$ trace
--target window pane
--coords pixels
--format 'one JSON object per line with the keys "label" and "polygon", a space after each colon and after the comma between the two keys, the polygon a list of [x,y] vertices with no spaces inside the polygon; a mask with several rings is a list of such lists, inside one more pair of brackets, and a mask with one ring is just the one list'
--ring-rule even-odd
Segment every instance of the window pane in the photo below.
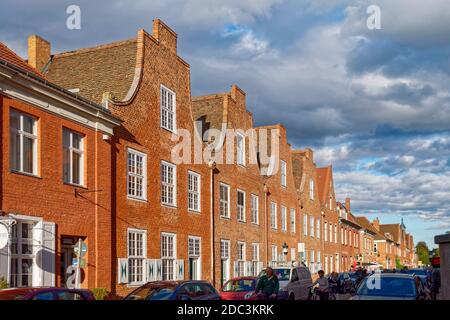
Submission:
{"label": "window pane", "polygon": [[72,159],[73,163],[72,164],[72,183],[77,184],[81,184],[81,163],[82,159],[79,153],[73,152]]}
{"label": "window pane", "polygon": [[72,134],[72,147],[76,149],[81,149],[82,141],[82,139],[80,135],[73,133]]}
{"label": "window pane", "polygon": [[20,128],[20,116],[17,112],[11,111],[10,116],[10,128],[13,129],[19,130]]}
{"label": "window pane", "polygon": [[20,136],[18,133],[12,132],[11,131],[10,151],[10,165],[12,170],[20,171]]}
{"label": "window pane", "polygon": [[70,152],[69,148],[64,147],[63,152],[63,177],[65,182],[69,183],[71,182],[70,179]]}
{"label": "window pane", "polygon": [[23,131],[32,134],[34,134],[34,127],[35,121],[33,118],[24,115],[23,118]]}
{"label": "window pane", "polygon": [[70,133],[67,129],[63,129],[63,146],[64,146],[68,148],[70,147]]}
{"label": "window pane", "polygon": [[27,137],[23,137],[23,171],[27,173],[33,173],[34,152],[34,146],[35,140]]}

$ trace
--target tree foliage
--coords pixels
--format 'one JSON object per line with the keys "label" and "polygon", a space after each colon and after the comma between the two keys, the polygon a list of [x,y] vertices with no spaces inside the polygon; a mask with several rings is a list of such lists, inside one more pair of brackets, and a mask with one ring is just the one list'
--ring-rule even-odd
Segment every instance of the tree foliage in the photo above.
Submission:
{"label": "tree foliage", "polygon": [[416,247],[416,251],[418,258],[423,264],[427,265],[431,264],[430,263],[429,249],[426,243],[422,241],[418,242]]}

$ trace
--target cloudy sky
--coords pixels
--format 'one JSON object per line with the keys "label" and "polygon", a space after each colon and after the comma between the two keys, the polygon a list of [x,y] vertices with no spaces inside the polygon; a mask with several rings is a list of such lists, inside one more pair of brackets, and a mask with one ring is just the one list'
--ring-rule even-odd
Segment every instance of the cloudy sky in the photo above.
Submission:
{"label": "cloudy sky", "polygon": [[[0,40],[26,58],[26,36],[36,33],[51,41],[54,53],[134,37],[140,27],[151,31],[152,19],[158,17],[174,28],[179,36],[179,54],[191,64],[193,95],[226,91],[235,82],[247,92],[249,108],[254,114],[257,124],[282,123],[288,128],[289,139],[294,147],[313,147],[317,165],[333,164],[338,199],[352,197],[352,211],[374,218],[378,216],[385,223],[399,222],[402,217],[417,241],[424,240],[432,247],[434,235],[450,229],[450,3],[446,0],[383,0],[379,1],[299,0],[121,0],[95,1],[3,0],[0,15]],[[81,9],[81,30],[67,30],[66,25],[66,7],[76,3]],[[377,4],[381,10],[381,30],[367,29],[367,6]]]}

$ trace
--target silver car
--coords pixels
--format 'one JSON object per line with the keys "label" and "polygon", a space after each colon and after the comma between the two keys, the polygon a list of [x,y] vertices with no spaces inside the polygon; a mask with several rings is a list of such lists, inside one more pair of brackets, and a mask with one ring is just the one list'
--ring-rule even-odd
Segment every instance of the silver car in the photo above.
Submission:
{"label": "silver car", "polygon": [[278,300],[284,300],[288,299],[291,300],[307,300],[309,295],[309,289],[312,285],[312,281],[311,274],[308,268],[301,266],[296,267],[273,267],[274,274],[278,277],[279,281],[279,287]]}

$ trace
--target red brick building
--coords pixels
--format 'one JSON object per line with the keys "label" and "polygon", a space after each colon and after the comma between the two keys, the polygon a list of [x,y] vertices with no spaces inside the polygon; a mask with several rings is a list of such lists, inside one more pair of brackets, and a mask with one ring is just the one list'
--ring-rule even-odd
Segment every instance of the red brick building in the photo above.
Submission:
{"label": "red brick building", "polygon": [[111,179],[111,139],[113,128],[121,123],[110,111],[49,82],[39,70],[49,59],[49,44],[35,35],[29,38],[29,65],[0,42],[0,148],[1,152],[0,169],[0,222],[6,229],[7,245],[0,249],[0,278],[5,278],[10,286],[65,286],[68,278],[66,272],[74,256],[74,244],[80,238],[84,240],[88,247],[82,283],[82,287],[100,287],[111,288]]}
{"label": "red brick building", "polygon": [[348,197],[345,205],[340,202],[337,203],[337,206],[339,214],[339,227],[341,236],[340,237],[341,248],[340,257],[341,271],[347,271],[362,266],[361,261],[362,263],[360,252],[361,252],[360,245],[360,231],[362,228],[350,210],[351,206],[351,203]]}

